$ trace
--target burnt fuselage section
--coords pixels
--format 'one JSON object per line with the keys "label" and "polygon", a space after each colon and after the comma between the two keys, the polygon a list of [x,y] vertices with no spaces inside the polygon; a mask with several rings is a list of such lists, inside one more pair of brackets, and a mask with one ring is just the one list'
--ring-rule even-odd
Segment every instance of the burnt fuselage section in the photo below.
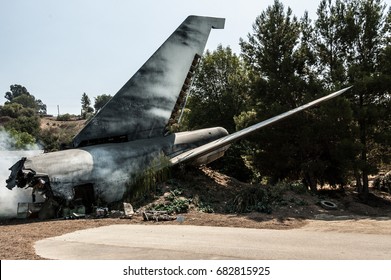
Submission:
{"label": "burnt fuselage section", "polygon": [[[224,128],[211,128],[188,132],[177,133],[166,136],[120,143],[109,143],[43,154],[29,158],[23,158],[10,168],[11,174],[7,182],[7,187],[11,189],[16,186],[22,188],[32,188],[41,192],[45,192],[46,196],[57,198],[62,201],[72,201],[83,186],[87,186],[93,190],[94,196],[108,203],[121,200],[127,190],[126,186],[144,170],[153,166],[156,170],[167,167],[170,158],[204,144],[222,137],[228,134]],[[204,157],[205,163],[223,155],[220,150],[207,157]],[[197,164],[203,164],[198,159]],[[166,161],[159,159],[167,159]]]}

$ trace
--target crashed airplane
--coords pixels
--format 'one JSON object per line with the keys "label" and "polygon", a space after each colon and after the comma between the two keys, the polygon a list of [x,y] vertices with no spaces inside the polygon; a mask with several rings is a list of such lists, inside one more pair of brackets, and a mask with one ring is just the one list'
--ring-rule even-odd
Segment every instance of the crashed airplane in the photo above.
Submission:
{"label": "crashed airplane", "polygon": [[[200,165],[209,163],[223,156],[230,144],[263,127],[342,94],[346,89],[341,90],[237,132],[229,135],[224,128],[218,127],[186,132],[170,133],[170,126],[178,121],[186,100],[195,71],[205,47],[211,29],[224,29],[225,19],[207,17],[189,16],[150,58],[118,92],[87,124],[73,139],[72,148],[56,152],[46,153],[37,156],[21,159],[10,168],[11,172],[6,187],[11,190],[15,187],[24,188],[32,187],[33,192],[40,192],[60,203],[69,202],[79,199],[85,199],[89,203],[98,198],[108,203],[122,200],[127,190],[128,183],[153,164],[160,168],[173,165],[188,163]],[[155,160],[159,158],[164,158],[163,162]]]}

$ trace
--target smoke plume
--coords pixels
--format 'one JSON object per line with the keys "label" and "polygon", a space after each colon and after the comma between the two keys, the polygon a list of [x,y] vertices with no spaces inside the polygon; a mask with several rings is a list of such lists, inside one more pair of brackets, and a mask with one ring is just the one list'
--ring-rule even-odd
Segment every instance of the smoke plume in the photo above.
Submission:
{"label": "smoke plume", "polygon": [[32,189],[21,189],[16,187],[12,190],[6,189],[6,181],[10,174],[9,168],[19,160],[23,157],[30,157],[39,154],[43,152],[37,145],[30,145],[27,150],[21,150],[17,151],[13,150],[15,140],[5,131],[0,129],[0,218],[9,218],[16,217],[17,211],[18,202],[32,202]]}

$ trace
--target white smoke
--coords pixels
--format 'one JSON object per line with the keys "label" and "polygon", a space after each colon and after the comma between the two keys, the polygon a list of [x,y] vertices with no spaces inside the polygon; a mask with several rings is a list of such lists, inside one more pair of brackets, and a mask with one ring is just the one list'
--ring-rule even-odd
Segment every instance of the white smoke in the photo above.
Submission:
{"label": "white smoke", "polygon": [[9,168],[13,165],[19,160],[23,157],[28,157],[33,156],[39,154],[43,152],[37,145],[30,145],[27,150],[14,151],[10,149],[15,146],[14,144],[15,140],[4,130],[0,129],[0,218],[9,218],[16,217],[17,213],[17,207],[19,202],[32,202],[32,189],[21,189],[16,187],[12,190],[6,189],[6,181],[10,174]]}

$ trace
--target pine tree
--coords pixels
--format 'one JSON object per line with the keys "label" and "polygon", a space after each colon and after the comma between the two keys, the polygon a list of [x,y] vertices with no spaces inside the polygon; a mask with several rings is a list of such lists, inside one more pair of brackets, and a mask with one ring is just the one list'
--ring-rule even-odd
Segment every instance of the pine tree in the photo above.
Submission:
{"label": "pine tree", "polygon": [[[314,38],[314,28],[306,12],[300,21],[293,16],[290,7],[285,11],[283,5],[275,0],[274,5],[270,7],[257,18],[254,27],[254,32],[248,36],[248,42],[241,41],[243,55],[255,77],[252,98],[256,100],[255,105],[236,119],[239,126],[243,127],[250,123],[260,121],[298,106],[324,94],[325,91],[318,74],[316,50],[316,44]],[[261,175],[270,177],[272,183],[286,178],[295,179],[302,179],[313,191],[317,191],[317,184],[327,183],[343,185],[347,180],[345,176],[348,162],[338,156],[341,147],[346,147],[344,139],[348,138],[349,127],[351,116],[347,102],[343,100],[337,100],[330,103],[295,116],[262,130],[249,140],[253,150],[249,156],[255,168],[259,171]],[[345,156],[351,159],[351,149],[346,149]]]}
{"label": "pine tree", "polygon": [[[363,199],[367,199],[369,188],[368,175],[375,173],[379,162],[378,153],[374,150],[379,150],[384,145],[379,142],[381,137],[377,137],[380,126],[379,121],[387,120],[387,110],[390,88],[387,84],[388,79],[384,72],[385,68],[381,66],[381,57],[385,55],[388,37],[387,32],[387,23],[384,5],[381,0],[367,0],[363,1],[353,0],[322,0],[318,10],[318,18],[316,22],[317,42],[317,51],[319,59],[319,75],[330,88],[336,88],[346,84],[354,85],[350,99],[357,129],[355,134],[352,130],[351,143],[355,141],[359,146],[359,152],[352,168],[356,179],[358,191]],[[387,132],[382,131],[382,135]]]}
{"label": "pine tree", "polygon": [[86,119],[88,114],[91,113],[93,113],[94,109],[91,106],[91,101],[87,94],[85,93],[83,93],[81,100],[82,109],[81,110],[81,114],[83,119]]}

